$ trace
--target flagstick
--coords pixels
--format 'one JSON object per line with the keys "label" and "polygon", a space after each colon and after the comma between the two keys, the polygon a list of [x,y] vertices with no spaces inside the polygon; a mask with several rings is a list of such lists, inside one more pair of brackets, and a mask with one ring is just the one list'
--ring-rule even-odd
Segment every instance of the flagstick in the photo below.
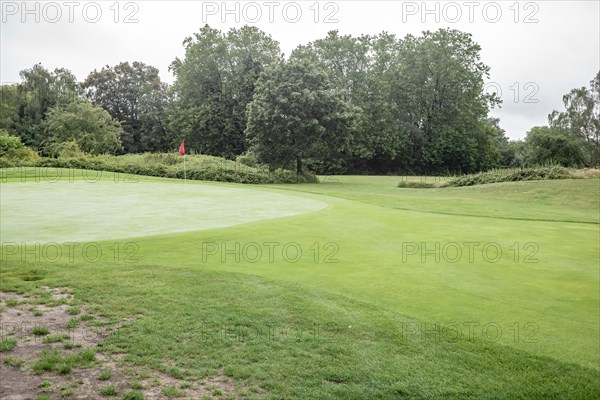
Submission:
{"label": "flagstick", "polygon": [[185,160],[186,158],[184,153],[184,157],[184,186],[184,192],[187,193],[186,178],[186,165]]}

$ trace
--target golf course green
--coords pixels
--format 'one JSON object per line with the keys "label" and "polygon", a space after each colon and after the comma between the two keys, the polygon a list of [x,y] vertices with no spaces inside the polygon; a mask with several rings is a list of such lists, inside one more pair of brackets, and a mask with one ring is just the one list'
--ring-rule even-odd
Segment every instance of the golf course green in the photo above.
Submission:
{"label": "golf course green", "polygon": [[41,286],[72,288],[78,303],[95,305],[108,319],[132,318],[132,322],[107,338],[101,351],[124,355],[121,363],[166,371],[176,367],[188,381],[223,372],[241,386],[240,398],[364,399],[413,398],[595,398],[599,393],[600,359],[600,182],[598,178],[502,183],[460,188],[426,189],[397,188],[400,177],[337,176],[324,178],[320,184],[252,185],[198,182],[139,177],[133,182],[116,181],[110,173],[90,182],[78,171],[68,173],[69,179],[36,182],[22,169],[18,174],[5,173],[0,187],[2,260],[0,290],[28,293]]}

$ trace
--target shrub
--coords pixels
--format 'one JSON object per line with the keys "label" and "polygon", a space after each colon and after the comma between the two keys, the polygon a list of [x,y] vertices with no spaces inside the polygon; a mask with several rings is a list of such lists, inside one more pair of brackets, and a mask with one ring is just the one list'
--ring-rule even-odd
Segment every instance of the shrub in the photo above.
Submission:
{"label": "shrub", "polygon": [[[115,172],[125,174],[184,179],[184,169],[182,157],[174,154],[146,153],[144,154],[130,154],[121,156],[103,155],[96,156],[84,155],[75,157],[43,158],[30,162],[9,160],[4,158],[0,158],[0,167],[11,167],[20,166],[66,168]],[[279,169],[272,171],[262,166],[253,167],[241,163],[210,156],[196,155],[186,157],[186,167],[185,174],[186,178],[192,180],[215,181],[256,184],[285,183],[319,183],[315,175],[308,173],[297,175],[293,171]]]}
{"label": "shrub", "polygon": [[398,185],[398,187],[403,188],[434,188],[438,186],[434,183],[430,182],[416,181],[401,181]]}
{"label": "shrub", "polygon": [[455,187],[504,182],[526,181],[533,180],[543,180],[560,179],[577,178],[577,176],[568,169],[560,166],[553,166],[551,167],[519,168],[502,170],[496,169],[475,174],[464,175],[452,178],[439,186],[442,187]]}
{"label": "shrub", "polygon": [[144,394],[138,391],[127,391],[123,396],[123,400],[144,400]]}

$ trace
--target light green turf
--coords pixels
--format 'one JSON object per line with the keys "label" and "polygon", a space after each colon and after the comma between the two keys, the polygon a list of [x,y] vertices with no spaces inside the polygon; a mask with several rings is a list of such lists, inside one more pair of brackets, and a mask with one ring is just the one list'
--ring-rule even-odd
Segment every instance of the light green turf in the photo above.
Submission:
{"label": "light green turf", "polygon": [[[11,247],[5,285],[12,288],[32,284],[24,278],[32,274],[41,276],[40,284],[68,284],[78,290],[82,298],[104,304],[108,313],[141,315],[138,333],[113,341],[119,351],[131,352],[136,362],[144,363],[171,357],[173,351],[184,356],[186,368],[197,371],[229,365],[235,378],[265,381],[274,398],[315,398],[327,393],[323,398],[536,398],[587,398],[586,383],[576,382],[575,376],[590,384],[600,364],[600,242],[599,207],[600,179],[506,183],[463,188],[426,190],[396,188],[399,177],[336,177],[323,184],[256,186],[189,183],[200,188],[241,188],[257,194],[287,194],[301,201],[319,201],[329,206],[316,212],[208,230],[140,237],[102,243],[104,259],[87,264],[77,252],[75,263],[36,263],[34,268],[21,266],[19,250]],[[273,321],[302,327],[329,322],[353,331],[333,337],[335,344],[323,347],[305,342],[200,348],[193,339],[201,319],[248,327]],[[456,243],[464,252],[457,262],[406,252],[408,246],[434,248],[439,243],[440,248]],[[476,348],[430,333],[435,324],[458,326],[464,339],[473,325]],[[168,198],[175,183],[149,178],[140,178],[151,187],[164,188],[155,192],[155,197]],[[136,249],[127,260],[114,256],[115,241],[120,249],[133,242]],[[426,324],[430,332],[406,335],[404,322]],[[492,250],[487,257],[480,251],[485,244],[497,245],[503,253],[497,261]],[[284,256],[283,247],[290,244],[302,250],[302,257],[296,262],[294,250]],[[471,261],[465,243],[478,244]],[[108,182],[106,192],[119,190],[118,184]],[[257,245],[263,253],[257,260],[251,260]],[[408,344],[412,339],[421,346],[413,353]],[[283,376],[291,376],[289,387],[279,383]],[[272,260],[266,242],[275,248]],[[244,199],[235,199],[244,208]]]}
{"label": "light green turf", "polygon": [[218,228],[264,219],[276,218],[316,211],[325,207],[325,203],[311,199],[238,187],[226,187],[165,183],[97,181],[81,180],[52,182],[45,180],[38,182],[4,183],[0,188],[2,242],[36,243],[107,240]]}

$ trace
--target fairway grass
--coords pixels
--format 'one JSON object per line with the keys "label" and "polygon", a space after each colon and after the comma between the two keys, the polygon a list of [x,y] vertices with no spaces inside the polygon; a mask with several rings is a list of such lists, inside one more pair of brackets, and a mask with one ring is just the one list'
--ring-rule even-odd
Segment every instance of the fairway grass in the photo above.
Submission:
{"label": "fairway grass", "polygon": [[[188,193],[218,193],[241,189],[256,197],[232,198],[244,208],[264,197],[286,195],[291,204],[327,204],[314,212],[245,221],[232,226],[155,235],[153,231],[126,239],[95,242],[103,256],[92,262],[78,250],[71,259],[23,258],[22,248],[5,244],[16,241],[3,232],[1,289],[28,292],[39,286],[70,287],[81,304],[96,304],[110,319],[134,318],[106,340],[101,349],[108,354],[124,354],[124,364],[143,366],[168,373],[175,368],[182,380],[199,380],[222,373],[234,379],[243,398],[361,399],[366,398],[596,398],[599,393],[600,332],[599,271],[600,266],[599,179],[504,183],[477,187],[421,190],[396,188],[400,177],[336,177],[322,184],[256,186],[188,183]],[[159,199],[175,205],[172,196],[180,184],[145,177],[140,181]],[[99,196],[118,197],[120,185],[107,179]],[[135,243],[135,254],[114,253],[128,243]],[[3,192],[11,185],[27,185],[15,182],[0,185]]]}

